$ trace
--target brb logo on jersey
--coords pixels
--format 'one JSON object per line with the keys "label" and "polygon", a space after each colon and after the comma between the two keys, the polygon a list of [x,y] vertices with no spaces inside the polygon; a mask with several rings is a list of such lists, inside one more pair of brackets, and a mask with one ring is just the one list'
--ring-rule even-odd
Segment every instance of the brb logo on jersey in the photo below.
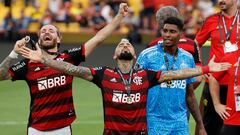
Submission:
{"label": "brb logo on jersey", "polygon": [[172,79],[171,83],[172,82],[170,87],[168,87],[166,83],[162,83],[160,84],[161,88],[173,88],[186,89],[186,80],[175,80],[173,81]]}
{"label": "brb logo on jersey", "polygon": [[[127,94],[121,93],[113,93],[112,102],[123,103],[128,103],[129,104],[128,98],[129,98]],[[134,94],[130,94],[131,101],[129,102],[131,103],[135,103],[139,102],[141,98],[141,94],[140,93],[136,93]]]}
{"label": "brb logo on jersey", "polygon": [[46,79],[47,78],[41,78],[38,82],[38,89],[40,90],[44,90],[59,86],[61,86],[66,84],[66,76],[59,76],[61,77],[57,76],[59,77],[50,78]]}

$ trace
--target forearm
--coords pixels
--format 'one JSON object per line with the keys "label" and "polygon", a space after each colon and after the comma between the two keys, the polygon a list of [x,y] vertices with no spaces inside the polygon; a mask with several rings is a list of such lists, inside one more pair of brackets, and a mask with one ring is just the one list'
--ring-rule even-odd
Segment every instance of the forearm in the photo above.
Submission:
{"label": "forearm", "polygon": [[188,68],[175,71],[170,71],[163,73],[158,81],[159,83],[164,82],[171,80],[180,80],[193,77],[198,76],[203,74],[202,68],[200,67],[196,67],[198,68]]}
{"label": "forearm", "polygon": [[119,14],[115,16],[111,23],[106,26],[98,32],[97,33],[94,37],[87,42],[86,41],[85,48],[85,56],[87,57],[96,47],[98,45],[106,39],[119,25],[123,18],[123,16]]}
{"label": "forearm", "polygon": [[9,56],[6,57],[0,65],[0,80],[6,80],[11,79],[11,77],[8,71],[9,68],[13,65],[16,60],[18,54],[17,53],[12,51],[9,55]]}
{"label": "forearm", "polygon": [[195,95],[193,91],[193,86],[191,85],[189,85],[187,89],[186,99],[189,110],[191,113],[198,127],[199,125],[200,129],[202,127],[204,127],[202,120],[201,114],[199,109]]}
{"label": "forearm", "polygon": [[89,68],[84,67],[80,66],[76,66],[66,62],[62,61],[58,61],[46,58],[42,58],[42,63],[61,72],[71,75],[79,77],[86,80],[90,81],[94,78],[93,77]]}
{"label": "forearm", "polygon": [[219,104],[220,104],[220,92],[219,89],[220,91],[219,84],[216,79],[212,76],[210,76],[209,79],[209,89],[212,99],[214,105]]}

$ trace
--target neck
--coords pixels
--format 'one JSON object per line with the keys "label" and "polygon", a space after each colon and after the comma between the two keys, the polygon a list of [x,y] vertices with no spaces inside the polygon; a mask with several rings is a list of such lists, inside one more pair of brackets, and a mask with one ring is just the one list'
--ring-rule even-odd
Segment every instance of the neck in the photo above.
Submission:
{"label": "neck", "polygon": [[169,54],[174,56],[175,55],[178,48],[178,46],[174,45],[176,46],[169,46],[171,47],[165,46],[164,47],[164,51],[168,53],[169,53]]}
{"label": "neck", "polygon": [[133,64],[133,60],[129,61],[130,60],[126,61],[128,60],[118,60],[117,63],[118,67],[121,71],[123,73],[129,73],[132,68]]}
{"label": "neck", "polygon": [[[45,57],[52,59],[56,57],[56,55],[52,55],[48,53],[48,52],[57,52],[57,49],[54,48],[54,49],[48,49],[47,51],[43,49],[42,49],[42,52]],[[47,51],[49,51],[47,52]]]}
{"label": "neck", "polygon": [[237,11],[237,7],[235,6],[231,6],[233,7],[226,9],[228,10],[223,11],[224,16],[230,17],[234,16]]}

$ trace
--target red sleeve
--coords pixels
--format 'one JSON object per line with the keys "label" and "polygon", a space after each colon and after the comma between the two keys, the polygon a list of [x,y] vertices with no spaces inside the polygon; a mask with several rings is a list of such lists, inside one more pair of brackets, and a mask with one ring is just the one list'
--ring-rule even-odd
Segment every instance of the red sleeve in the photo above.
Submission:
{"label": "red sleeve", "polygon": [[205,22],[204,22],[202,27],[198,32],[195,38],[195,39],[198,43],[198,46],[201,48],[204,43],[209,39],[211,35],[210,36],[211,32],[211,29],[213,21],[214,20],[215,21],[217,21],[213,19],[217,19],[217,17],[218,16],[214,15],[212,16],[211,16],[207,18],[206,18]]}
{"label": "red sleeve", "polygon": [[221,78],[227,74],[227,71],[223,71],[221,72],[211,73],[214,78],[219,81]]}
{"label": "red sleeve", "polygon": [[151,41],[152,42],[148,43],[147,48],[150,47],[157,45],[159,42],[160,41],[162,41],[162,37],[160,37],[156,39]]}
{"label": "red sleeve", "polygon": [[157,80],[159,80],[161,75],[161,72],[163,71],[158,71],[156,77]]}
{"label": "red sleeve", "polygon": [[95,68],[89,68],[91,72],[91,73],[93,76],[97,74],[96,73],[94,69]]}

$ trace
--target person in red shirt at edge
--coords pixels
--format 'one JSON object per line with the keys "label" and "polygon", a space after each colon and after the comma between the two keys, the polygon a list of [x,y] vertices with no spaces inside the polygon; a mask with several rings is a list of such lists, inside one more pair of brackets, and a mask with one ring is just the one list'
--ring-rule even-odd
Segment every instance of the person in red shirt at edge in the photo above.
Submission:
{"label": "person in red shirt at edge", "polygon": [[[196,66],[200,66],[202,65],[200,57],[200,54],[198,50],[197,46],[193,40],[189,38],[182,36],[178,43],[178,47],[183,49],[187,51],[192,54],[192,55],[194,59],[194,63],[195,61]],[[163,27],[163,22],[169,17],[176,17],[181,18],[180,15],[179,11],[174,7],[172,6],[164,6],[157,11],[156,16],[156,21],[158,22],[159,26],[159,33]],[[147,44],[147,48],[153,46],[154,46],[162,42],[163,42],[163,37],[160,36],[154,40],[153,40]],[[194,83],[194,89],[195,87],[196,89],[201,82],[202,78],[200,75],[197,79],[196,83]]]}
{"label": "person in red shirt at edge", "polygon": [[[209,39],[211,39],[210,54],[209,59],[211,59],[213,55],[216,55],[216,62],[220,61],[226,53],[236,51],[240,47],[239,42],[238,21],[239,23],[239,12],[237,8],[237,0],[218,0],[218,5],[221,10],[220,12],[213,15],[207,18],[206,19],[202,27],[195,37],[195,41],[200,49],[204,43]],[[206,130],[209,135],[219,135],[220,130],[223,124],[222,120],[216,112],[223,109],[220,109],[224,107],[212,100],[212,96],[216,96],[214,92],[209,90],[209,83],[207,79],[206,81],[201,98],[200,105],[200,110],[202,110],[203,120]],[[226,74],[220,78],[218,81],[220,85],[220,104],[226,104],[226,100],[228,85],[229,76]]]}
{"label": "person in red shirt at edge", "polygon": [[[29,59],[24,59],[11,67],[18,55],[19,51],[27,44],[27,37],[17,41],[11,53],[5,59],[0,65],[0,80],[12,79],[13,81],[18,80],[25,80],[30,88],[31,99],[30,108],[30,112],[28,124],[28,135],[43,135],[47,134],[56,135],[71,135],[71,124],[76,118],[73,101],[72,92],[72,86],[73,76],[62,73],[51,68],[41,63],[27,60]],[[38,34],[39,37],[38,42],[43,51],[44,56],[50,59],[54,59],[68,62],[75,65],[79,65],[81,62],[85,61],[85,57],[88,57],[91,52],[118,27],[120,23],[127,14],[128,12],[128,7],[126,3],[122,3],[119,5],[119,9],[118,13],[112,21],[112,22],[102,29],[92,38],[80,47],[67,50],[59,54],[59,45],[61,41],[61,36],[58,29],[53,25],[44,25],[40,30]]]}
{"label": "person in red shirt at edge", "polygon": [[[220,134],[221,135],[239,135],[240,131],[240,66],[240,50],[234,52],[225,54],[226,55],[222,58],[221,62],[228,62],[232,64],[233,66],[226,71],[217,73],[212,73],[213,77],[210,77],[209,82],[211,82],[209,87],[211,91],[216,91],[217,94],[218,92],[218,96],[212,98],[217,101],[219,105],[223,106],[222,110],[218,113],[220,117],[224,120],[224,124],[221,129]],[[226,75],[226,73],[229,77],[228,82],[228,90],[227,95],[226,106],[220,103],[219,94],[219,83],[215,80],[220,80],[221,78],[222,77]]]}
{"label": "person in red shirt at edge", "polygon": [[79,66],[74,66],[73,64],[61,61],[59,61],[47,58],[43,55],[41,50],[37,45],[37,50],[35,51],[25,47],[22,49],[21,54],[25,57],[32,60],[40,62],[64,73],[76,76],[92,82],[96,84],[101,89],[103,102],[104,112],[104,128],[103,135],[147,135],[146,116],[146,104],[148,89],[160,83],[165,82],[171,80],[178,80],[195,76],[203,74],[210,72],[214,72],[226,70],[231,66],[229,63],[215,63],[213,59],[209,62],[208,66],[193,68],[188,68],[180,70],[164,72],[159,71],[145,70],[140,68],[134,67],[134,62],[136,58],[136,54],[134,48],[130,42],[126,39],[122,39],[118,44],[116,48],[114,53],[113,58],[116,61],[117,67],[113,68],[107,67],[100,67],[90,68]]}

